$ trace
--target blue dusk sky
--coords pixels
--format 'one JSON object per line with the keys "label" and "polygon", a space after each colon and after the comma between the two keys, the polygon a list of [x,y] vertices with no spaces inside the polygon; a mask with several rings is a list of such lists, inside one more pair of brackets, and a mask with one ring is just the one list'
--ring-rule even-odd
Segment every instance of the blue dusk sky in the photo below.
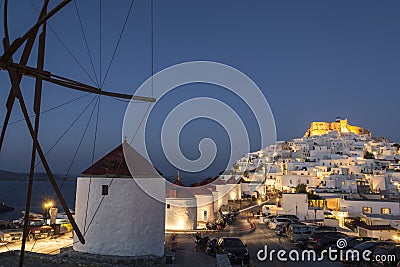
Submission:
{"label": "blue dusk sky", "polygon": [[[400,118],[399,114],[400,82],[400,1],[341,0],[335,1],[260,1],[205,0],[201,1],[173,0],[154,0],[153,27],[154,72],[179,63],[197,60],[214,61],[229,65],[245,73],[259,86],[269,103],[275,118],[278,141],[303,136],[312,121],[332,121],[338,116],[348,118],[349,123],[367,128],[376,136],[384,136],[399,143]],[[42,110],[46,110],[82,96],[79,100],[42,115],[39,139],[47,152],[78,116],[83,114],[48,155],[50,165],[55,173],[79,174],[95,161],[121,143],[121,128],[128,103],[107,97],[101,97],[98,118],[95,152],[92,156],[97,114],[96,97],[44,82]],[[51,72],[95,86],[100,76],[104,79],[130,5],[130,0],[108,1],[76,0],[50,19],[46,47],[45,69]],[[125,29],[103,85],[104,90],[132,94],[152,74],[151,0],[135,0]],[[206,119],[197,119],[186,126],[179,137],[184,155],[192,159],[199,157],[198,143],[205,137],[214,138],[219,153],[214,163],[198,176],[214,176],[221,170],[228,159],[229,149],[228,133],[218,124]],[[260,150],[260,140],[249,109],[238,99],[215,86],[204,84],[185,85],[185,94],[171,94],[153,116],[164,118],[167,111],[192,95],[218,98],[230,106],[246,121],[252,135],[251,150]],[[25,124],[21,122],[9,125],[4,147],[0,154],[0,169],[24,172],[29,170],[31,143]],[[36,21],[42,1],[38,0],[9,1],[9,28],[11,41],[20,36]],[[2,87],[0,92],[0,120],[4,121],[5,105],[10,86],[7,72],[1,71],[0,78]],[[21,84],[29,109],[32,114],[34,79],[25,76]],[[157,168],[166,175],[174,175],[176,170],[167,164],[164,157],[157,152],[154,156]],[[77,13],[77,6],[95,71],[88,56]],[[159,150],[160,141],[154,135],[148,144],[154,152]],[[16,105],[10,121],[14,122],[23,117]],[[37,46],[35,46],[28,65],[35,66]],[[71,167],[71,163],[88,122],[90,123]],[[51,0],[51,7],[62,1]],[[18,61],[21,53],[19,51],[13,58]],[[74,61],[71,52],[85,71]],[[0,35],[5,34],[0,26]],[[4,12],[0,12],[0,22]]]}

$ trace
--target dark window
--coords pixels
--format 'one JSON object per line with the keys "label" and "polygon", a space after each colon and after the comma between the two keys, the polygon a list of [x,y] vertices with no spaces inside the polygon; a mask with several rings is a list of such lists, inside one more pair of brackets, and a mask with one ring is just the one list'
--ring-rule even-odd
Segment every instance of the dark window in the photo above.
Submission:
{"label": "dark window", "polygon": [[108,185],[102,185],[102,195],[108,195],[108,191],[109,187]]}
{"label": "dark window", "polygon": [[170,207],[170,204],[167,204],[167,209],[171,208]]}

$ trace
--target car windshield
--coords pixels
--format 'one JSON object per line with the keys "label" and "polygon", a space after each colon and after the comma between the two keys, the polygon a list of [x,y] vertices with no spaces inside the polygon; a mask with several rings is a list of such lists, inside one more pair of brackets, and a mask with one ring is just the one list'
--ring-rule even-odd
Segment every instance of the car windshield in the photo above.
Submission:
{"label": "car windshield", "polygon": [[302,233],[307,234],[311,234],[311,231],[309,227],[299,226],[295,227],[293,227],[293,233],[296,234],[300,234]]}
{"label": "car windshield", "polygon": [[301,227],[297,227],[293,228],[293,233],[296,234],[301,234],[302,232],[302,231]]}
{"label": "car windshield", "polygon": [[334,227],[319,227],[315,228],[315,231],[325,232],[328,231],[334,231],[338,230]]}
{"label": "car windshield", "polygon": [[44,222],[40,220],[33,220],[35,221],[30,221],[30,226],[43,226],[44,224]]}
{"label": "car windshield", "polygon": [[374,246],[375,244],[375,242],[365,242],[363,243],[362,243],[358,245],[355,247],[354,248],[358,250],[363,251],[368,249]]}
{"label": "car windshield", "polygon": [[224,243],[225,247],[244,247],[244,246],[241,240],[237,239],[228,239],[224,241]]}
{"label": "car windshield", "polygon": [[288,222],[291,220],[284,218],[277,218],[277,220],[276,218],[277,222]]}

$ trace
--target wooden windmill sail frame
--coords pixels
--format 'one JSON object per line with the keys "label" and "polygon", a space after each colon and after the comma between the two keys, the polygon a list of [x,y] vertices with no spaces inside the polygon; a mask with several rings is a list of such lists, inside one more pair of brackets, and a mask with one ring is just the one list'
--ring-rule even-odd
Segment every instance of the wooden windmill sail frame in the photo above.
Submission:
{"label": "wooden windmill sail frame", "polygon": [[[10,44],[8,28],[8,0],[4,0],[4,34],[3,43],[4,53],[0,57],[0,69],[8,72],[11,87],[6,104],[7,110],[0,137],[0,152],[2,147],[7,127],[14,104],[18,100],[22,112],[32,140],[33,142],[31,158],[31,162],[24,223],[24,227],[19,266],[22,266],[24,257],[25,245],[28,233],[30,206],[36,154],[38,154],[48,177],[57,196],[80,242],[84,244],[85,240],[68,207],[55,179],[38,139],[42,88],[43,80],[66,88],[95,94],[125,99],[129,99],[148,102],[155,102],[155,98],[136,96],[100,90],[101,89],[58,75],[56,75],[44,69],[46,29],[46,22],[73,0],[64,0],[54,7],[52,10],[48,11],[49,0],[44,0],[37,22],[21,37],[16,39]],[[32,77],[36,80],[34,101],[35,125],[31,123],[25,101],[21,92],[20,84],[23,76],[28,76]],[[39,31],[37,65],[36,67],[28,66],[27,63]],[[19,63],[14,62],[13,56],[25,43]]]}

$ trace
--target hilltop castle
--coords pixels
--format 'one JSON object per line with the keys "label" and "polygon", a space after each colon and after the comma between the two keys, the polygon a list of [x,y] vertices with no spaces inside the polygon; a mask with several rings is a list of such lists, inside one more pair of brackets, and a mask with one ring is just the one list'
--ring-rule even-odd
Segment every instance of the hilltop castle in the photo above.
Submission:
{"label": "hilltop castle", "polygon": [[306,133],[305,133],[304,137],[309,137],[319,135],[317,136],[326,134],[331,131],[336,131],[340,133],[353,133],[361,135],[367,135],[371,137],[371,132],[368,130],[357,126],[353,126],[349,124],[347,119],[342,119],[338,117],[335,122],[312,122],[310,127]]}

